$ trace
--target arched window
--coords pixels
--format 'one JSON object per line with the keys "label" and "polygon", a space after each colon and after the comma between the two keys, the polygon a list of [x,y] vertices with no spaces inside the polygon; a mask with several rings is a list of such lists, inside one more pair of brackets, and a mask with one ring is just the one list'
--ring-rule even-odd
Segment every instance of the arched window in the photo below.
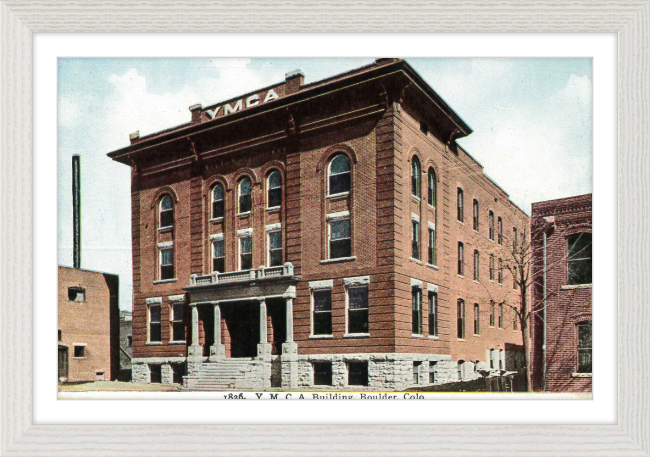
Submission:
{"label": "arched window", "polygon": [[457,219],[459,222],[463,222],[463,214],[464,210],[463,205],[463,191],[461,188],[457,188]]}
{"label": "arched window", "polygon": [[501,245],[503,244],[503,222],[501,217],[498,217],[497,225],[498,237],[498,244]]}
{"label": "arched window", "polygon": [[275,170],[269,174],[267,184],[268,189],[267,206],[269,208],[276,208],[281,206],[282,196],[282,178],[280,172]]}
{"label": "arched window", "polygon": [[212,219],[224,218],[224,187],[218,183],[213,186],[212,191]]}
{"label": "arched window", "polygon": [[464,246],[462,242],[458,242],[458,275],[463,276],[464,270],[464,258],[463,260],[464,254]]}
{"label": "arched window", "polygon": [[419,198],[420,196],[420,163],[418,157],[414,156],[411,161],[411,169],[412,191],[412,195]]}
{"label": "arched window", "polygon": [[490,209],[489,214],[489,239],[494,241],[495,237],[494,213]]}
{"label": "arched window", "polygon": [[164,195],[160,201],[159,210],[160,214],[159,221],[159,227],[162,228],[173,227],[173,201],[170,195]]}
{"label": "arched window", "polygon": [[476,231],[480,230],[479,229],[479,204],[478,200],[474,199],[473,202],[473,229]]}
{"label": "arched window", "polygon": [[239,213],[246,213],[251,211],[252,205],[252,194],[251,196],[252,188],[251,180],[247,177],[245,177],[240,180],[239,185]]}
{"label": "arched window", "polygon": [[329,163],[328,178],[329,184],[328,195],[331,195],[349,192],[351,188],[351,172],[350,163],[348,157],[343,154],[336,155]]}
{"label": "arched window", "polygon": [[434,207],[436,206],[437,190],[437,182],[435,172],[433,168],[434,167],[430,167],[428,171],[428,204]]}

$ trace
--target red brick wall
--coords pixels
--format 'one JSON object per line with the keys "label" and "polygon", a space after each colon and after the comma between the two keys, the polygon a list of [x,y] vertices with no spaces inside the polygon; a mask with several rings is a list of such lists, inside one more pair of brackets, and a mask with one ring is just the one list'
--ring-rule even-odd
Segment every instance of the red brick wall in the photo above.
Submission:
{"label": "red brick wall", "polygon": [[[60,266],[58,270],[58,328],[61,332],[62,337],[58,344],[68,346],[68,381],[95,381],[97,371],[104,371],[104,378],[108,380],[115,379],[119,371],[119,343],[118,276],[109,274]],[[85,301],[70,301],[68,297],[68,287],[81,287],[85,289],[86,297]],[[83,358],[74,358],[74,343],[86,344]]]}

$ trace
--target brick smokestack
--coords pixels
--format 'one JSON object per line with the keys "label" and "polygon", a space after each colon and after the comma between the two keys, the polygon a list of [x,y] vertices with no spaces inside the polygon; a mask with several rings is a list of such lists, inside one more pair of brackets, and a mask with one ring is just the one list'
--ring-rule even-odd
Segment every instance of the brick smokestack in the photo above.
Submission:
{"label": "brick smokestack", "polygon": [[81,236],[80,213],[81,209],[80,206],[80,156],[76,154],[72,156],[72,186],[73,208],[73,267],[79,270],[81,263]]}

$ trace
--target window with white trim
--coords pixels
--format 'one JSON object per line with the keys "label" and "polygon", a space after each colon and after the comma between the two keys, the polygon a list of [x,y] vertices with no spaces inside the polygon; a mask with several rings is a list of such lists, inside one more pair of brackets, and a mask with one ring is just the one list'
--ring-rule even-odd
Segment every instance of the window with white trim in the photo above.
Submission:
{"label": "window with white trim", "polygon": [[464,208],[463,195],[463,191],[461,188],[457,188],[457,219],[459,222],[463,222],[464,216]]}
{"label": "window with white trim", "polygon": [[490,318],[489,323],[490,327],[494,327],[495,326],[496,316],[496,304],[494,300],[490,300]]}
{"label": "window with white trim", "polygon": [[238,188],[239,196],[239,205],[238,212],[239,214],[246,213],[250,212],[252,208],[252,185],[251,180],[247,177],[243,177],[239,182]]}
{"label": "window with white trim", "polygon": [[568,284],[572,285],[587,284],[591,284],[592,280],[592,233],[577,233],[567,237],[568,249],[567,267],[568,273]]}
{"label": "window with white trim", "polygon": [[479,252],[478,250],[474,250],[474,269],[473,278],[475,281],[479,281],[479,266],[480,268],[479,261]]}
{"label": "window with white trim", "polygon": [[159,248],[159,276],[160,280],[166,280],[174,278],[174,251],[173,247],[166,247],[162,248]]}
{"label": "window with white trim", "polygon": [[161,342],[161,304],[150,304],[148,309],[149,313],[148,319],[149,323],[148,342]]}
{"label": "window with white trim", "polygon": [[435,171],[431,166],[428,171],[428,204],[433,207],[436,207],[437,189],[437,183]]}
{"label": "window with white trim", "polygon": [[479,231],[479,204],[478,200],[474,199],[473,202],[473,230],[478,231]]}
{"label": "window with white trim", "polygon": [[275,170],[269,174],[267,181],[268,190],[267,201],[267,208],[273,208],[280,207],[282,202],[282,177],[279,171]]}
{"label": "window with white trim", "polygon": [[334,219],[328,222],[329,254],[329,258],[332,259],[350,257],[351,255],[351,239],[350,220],[348,215],[346,218]]}
{"label": "window with white trim", "polygon": [[328,168],[328,195],[334,195],[349,192],[351,188],[351,171],[350,162],[347,156],[343,154],[337,154],[330,162]]}
{"label": "window with white trim", "polygon": [[489,230],[489,239],[493,241],[494,241],[495,237],[494,213],[490,210],[488,214]]}
{"label": "window with white trim", "polygon": [[412,258],[420,260],[420,253],[419,232],[419,221],[412,219]]}
{"label": "window with white trim", "polygon": [[461,276],[465,275],[464,274],[464,245],[461,241],[458,244],[458,263],[457,274]]}
{"label": "window with white trim", "polygon": [[183,320],[184,316],[184,303],[174,303],[171,307],[171,327],[172,341],[185,341],[185,329]]}
{"label": "window with white trim", "polygon": [[503,245],[503,221],[501,217],[499,216],[497,220],[497,230],[498,232],[497,241],[499,245]]}
{"label": "window with white trim", "polygon": [[212,212],[211,219],[219,219],[224,217],[225,204],[224,203],[224,187],[218,183],[213,186],[212,191]]}
{"label": "window with white trim", "polygon": [[313,323],[313,335],[332,335],[332,324],[331,289],[327,289],[317,289],[312,291]]}
{"label": "window with white trim", "polygon": [[159,208],[159,228],[168,228],[173,226],[173,201],[170,195],[163,195],[160,201]]}
{"label": "window with white trim", "polygon": [[478,303],[474,303],[474,334],[479,336],[480,332],[480,308]]}
{"label": "window with white trim", "polygon": [[411,177],[412,191],[412,195],[419,198],[420,196],[420,163],[419,159],[415,156],[413,156],[411,162]]}
{"label": "window with white trim", "polygon": [[412,286],[412,333],[417,335],[421,334],[421,312],[422,292],[421,288],[417,286]]}
{"label": "window with white trim", "polygon": [[268,265],[271,267],[278,266],[282,265],[282,232],[279,230],[275,231],[268,232],[268,244],[269,248],[268,259]]}
{"label": "window with white trim", "polygon": [[347,331],[349,334],[368,333],[368,285],[362,286],[351,286],[347,288],[348,306],[348,327]]}
{"label": "window with white trim", "polygon": [[239,270],[248,270],[253,268],[252,257],[252,235],[239,236],[239,254],[240,252],[239,261]]}
{"label": "window with white trim", "polygon": [[490,254],[490,258],[489,267],[490,272],[489,277],[490,277],[490,281],[494,281],[495,277],[495,258],[493,254]]}
{"label": "window with white trim", "polygon": [[436,233],[435,228],[429,227],[428,232],[428,263],[431,265],[436,265]]}
{"label": "window with white trim", "polygon": [[592,373],[592,321],[583,321],[576,324],[577,342],[577,364],[576,373]]}
{"label": "window with white trim", "polygon": [[464,300],[458,298],[457,305],[457,338],[461,339],[465,339],[465,305]]}
{"label": "window with white trim", "polygon": [[212,242],[212,257],[213,261],[212,270],[213,272],[224,273],[225,271],[225,242],[222,237],[222,239],[217,239]]}
{"label": "window with white trim", "polygon": [[429,307],[429,336],[438,336],[438,312],[437,293],[430,290],[428,295]]}

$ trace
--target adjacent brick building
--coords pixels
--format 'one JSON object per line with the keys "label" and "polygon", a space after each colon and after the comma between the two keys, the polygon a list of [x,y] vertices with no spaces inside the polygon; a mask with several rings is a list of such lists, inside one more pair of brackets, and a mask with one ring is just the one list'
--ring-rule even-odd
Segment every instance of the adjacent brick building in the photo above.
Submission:
{"label": "adjacent brick building", "polygon": [[[534,390],[552,392],[592,392],[591,340],[592,302],[592,194],[536,203],[532,205],[533,260],[532,264],[533,290],[533,308],[536,312],[531,321],[532,359],[532,378]],[[546,326],[544,326],[544,304],[546,309]]]}
{"label": "adjacent brick building", "polygon": [[497,270],[511,250],[513,230],[529,226],[529,218],[510,201],[508,195],[484,174],[481,166],[455,142],[473,131],[404,60],[379,58],[373,64],[306,85],[301,71],[288,73],[283,82],[210,106],[192,105],[189,123],[144,137],[134,132],[130,145],[107,155],[132,168],[133,312],[133,379],[146,382],[181,382],[193,389],[261,388],[273,386],[391,389],[477,377],[479,371],[522,368],[521,337],[511,308],[518,302],[506,269]]}
{"label": "adjacent brick building", "polygon": [[58,266],[58,336],[59,380],[68,382],[106,380],[116,379],[119,372],[119,334],[118,299],[119,279],[117,275],[82,269]]}

